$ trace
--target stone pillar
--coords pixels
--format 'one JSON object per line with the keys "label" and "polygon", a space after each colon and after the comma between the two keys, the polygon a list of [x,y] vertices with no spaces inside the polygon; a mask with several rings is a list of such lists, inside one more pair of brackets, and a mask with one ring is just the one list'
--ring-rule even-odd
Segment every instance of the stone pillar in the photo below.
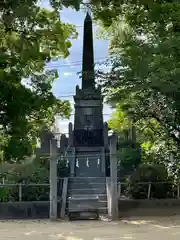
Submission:
{"label": "stone pillar", "polygon": [[63,158],[65,153],[66,147],[66,135],[64,134],[62,134],[60,138],[60,147],[59,151],[60,155],[63,155]]}
{"label": "stone pillar", "polygon": [[57,143],[55,139],[52,139],[50,143],[50,177],[49,175],[50,183],[50,210],[49,217],[50,215],[50,220],[56,220],[57,218],[57,157],[58,159],[57,152]]}
{"label": "stone pillar", "polygon": [[47,156],[51,155],[50,154],[50,142],[53,137],[53,134],[50,132],[46,130],[43,130],[40,137],[41,145],[40,152],[46,155]]}
{"label": "stone pillar", "polygon": [[105,148],[103,147],[101,147],[101,152],[100,161],[101,165],[100,163],[101,169],[101,173],[102,177],[105,177],[106,173],[105,157]]}
{"label": "stone pillar", "polygon": [[108,144],[109,146],[108,141],[108,123],[106,122],[104,122],[104,127],[103,131],[104,135],[104,144],[105,148],[108,148]]}
{"label": "stone pillar", "polygon": [[67,197],[68,183],[68,178],[64,178],[63,182],[62,197],[61,204],[60,215],[62,219],[63,217],[64,219],[65,215]]}
{"label": "stone pillar", "polygon": [[71,122],[70,122],[68,127],[69,129],[68,147],[67,154],[68,160],[70,164],[70,176],[72,176],[73,178],[75,171],[74,173],[75,167],[75,148],[73,146],[73,126]]}
{"label": "stone pillar", "polygon": [[68,127],[69,138],[68,139],[68,147],[73,146],[73,126],[71,122],[69,122]]}
{"label": "stone pillar", "polygon": [[73,177],[74,177],[75,173],[75,149],[76,148],[72,147],[72,151],[67,154],[69,154],[70,168],[70,176]]}
{"label": "stone pillar", "polygon": [[112,219],[113,220],[117,220],[118,218],[119,213],[118,210],[118,202],[117,185],[117,136],[113,134],[110,140],[110,186],[111,190],[110,197],[110,216]]}

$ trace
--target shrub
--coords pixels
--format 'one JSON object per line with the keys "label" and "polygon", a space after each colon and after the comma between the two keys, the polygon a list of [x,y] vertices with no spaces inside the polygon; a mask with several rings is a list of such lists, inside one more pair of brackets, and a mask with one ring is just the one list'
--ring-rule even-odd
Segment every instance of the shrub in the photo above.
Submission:
{"label": "shrub", "polygon": [[0,187],[0,202],[5,202],[9,200],[9,189],[2,187]]}
{"label": "shrub", "polygon": [[[49,160],[48,158],[42,159],[44,158],[36,158],[32,162],[25,164],[18,164],[8,173],[6,178],[6,182],[11,183],[22,183],[27,185],[28,186],[24,185],[22,187],[22,200],[25,201],[31,201],[40,200],[42,201],[49,200],[49,190],[50,192],[49,186],[33,186],[27,184],[30,184],[49,184]],[[6,201],[10,200],[14,201],[18,201],[19,197],[19,191],[18,186],[9,187],[3,188],[2,192],[5,191],[5,192],[1,194],[1,189],[0,192],[0,201]],[[63,172],[66,177],[67,173],[67,169],[66,165],[63,160],[58,162],[58,176],[60,176],[64,177]],[[1,195],[7,196],[2,198],[1,199]]]}
{"label": "shrub", "polygon": [[131,176],[128,180],[127,194],[131,196],[133,198],[139,199],[143,199],[147,198],[148,190],[148,183],[151,183],[151,197],[154,198],[161,198],[172,197],[172,182],[170,178],[168,177],[168,173],[164,165],[157,164],[147,165],[149,164],[145,164],[141,165],[133,172]]}

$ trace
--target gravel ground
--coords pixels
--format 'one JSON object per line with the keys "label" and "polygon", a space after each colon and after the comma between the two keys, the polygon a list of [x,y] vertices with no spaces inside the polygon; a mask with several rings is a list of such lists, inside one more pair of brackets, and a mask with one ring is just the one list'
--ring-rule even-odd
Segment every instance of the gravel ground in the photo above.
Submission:
{"label": "gravel ground", "polygon": [[54,222],[39,220],[41,221],[0,221],[0,240],[65,240],[119,240],[123,239],[154,240],[160,240],[161,238],[164,240],[173,240],[180,239],[180,217],[176,217],[166,218],[152,218],[144,219],[140,218],[117,221],[118,222],[98,221],[78,221],[70,222],[66,221],[62,222]]}

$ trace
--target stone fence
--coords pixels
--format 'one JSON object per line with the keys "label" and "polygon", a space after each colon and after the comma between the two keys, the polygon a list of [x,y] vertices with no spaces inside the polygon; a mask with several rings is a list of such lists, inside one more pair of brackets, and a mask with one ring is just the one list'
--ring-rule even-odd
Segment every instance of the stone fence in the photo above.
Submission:
{"label": "stone fence", "polygon": [[[50,190],[50,184],[34,183],[28,184],[18,183],[20,184],[10,183],[0,184],[0,219],[36,219],[49,218],[50,208],[49,194]],[[59,219],[60,215],[62,194],[63,178],[59,178],[57,184],[57,215]]]}
{"label": "stone fence", "polygon": [[[129,200],[119,200],[119,214],[120,218],[130,217],[145,216],[167,216],[180,215],[180,200],[176,199],[162,199],[154,200],[156,199],[150,200]],[[49,211],[50,201],[33,201],[31,202],[0,202],[0,219],[49,219]],[[57,215],[60,219],[61,200],[59,200],[57,206]]]}
{"label": "stone fence", "polygon": [[[180,209],[179,188],[177,185],[177,195],[172,199],[152,199],[150,192],[151,188],[150,183],[145,183],[148,184],[147,199],[129,199],[122,196],[123,194],[122,187],[123,183],[118,183],[118,190],[119,202],[118,200],[119,216],[122,217],[151,216],[165,216],[180,215]],[[24,200],[23,194],[26,187],[41,187],[43,188],[47,186],[48,188],[48,184],[31,184],[27,185],[19,184],[1,184],[0,189],[5,189],[14,186],[18,189],[17,194],[17,201],[10,200],[6,200],[6,202],[1,199],[0,206],[0,219],[36,219],[49,218],[50,207],[50,203],[48,199],[44,201],[40,200],[39,201],[29,200],[28,201]],[[57,210],[57,214],[58,218],[60,217],[62,197],[61,195],[62,193],[61,188],[58,197]]]}
{"label": "stone fence", "polygon": [[146,199],[141,199],[143,200],[138,199],[134,200],[134,199],[129,199],[124,200],[119,200],[119,207],[118,205],[119,211],[119,216],[122,217],[128,217],[147,216],[167,216],[180,215],[180,199],[150,199],[152,200]]}
{"label": "stone fence", "polygon": [[[50,206],[50,202],[48,201],[34,201],[30,202],[0,202],[0,217],[1,221],[3,219],[47,219],[49,218]],[[58,218],[60,218],[61,200],[59,200],[57,206],[57,214]]]}

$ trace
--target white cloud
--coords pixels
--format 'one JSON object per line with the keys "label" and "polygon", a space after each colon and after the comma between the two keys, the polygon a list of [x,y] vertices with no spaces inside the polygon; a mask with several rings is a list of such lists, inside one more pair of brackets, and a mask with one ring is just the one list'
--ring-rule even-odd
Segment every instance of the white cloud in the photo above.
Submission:
{"label": "white cloud", "polygon": [[64,72],[64,76],[71,76],[72,74],[72,72]]}

